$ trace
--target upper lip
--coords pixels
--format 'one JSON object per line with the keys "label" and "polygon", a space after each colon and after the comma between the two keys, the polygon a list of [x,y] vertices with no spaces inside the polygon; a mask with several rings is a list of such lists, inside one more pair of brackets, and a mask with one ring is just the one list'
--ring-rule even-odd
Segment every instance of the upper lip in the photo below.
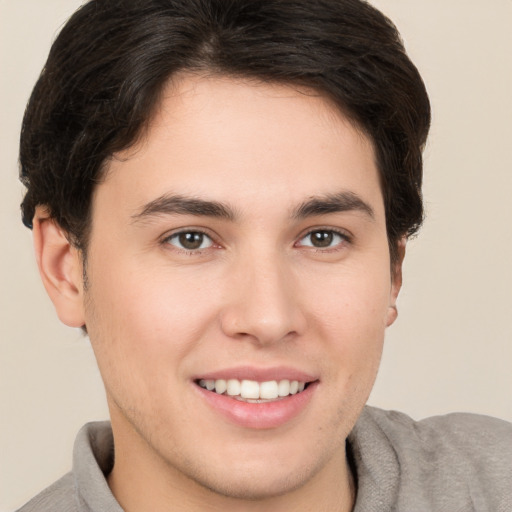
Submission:
{"label": "upper lip", "polygon": [[201,379],[208,380],[228,379],[249,380],[253,380],[259,382],[287,380],[295,380],[301,382],[313,382],[319,378],[306,371],[291,367],[281,366],[264,368],[251,366],[238,366],[236,367],[226,368],[199,374],[192,379],[197,380]]}

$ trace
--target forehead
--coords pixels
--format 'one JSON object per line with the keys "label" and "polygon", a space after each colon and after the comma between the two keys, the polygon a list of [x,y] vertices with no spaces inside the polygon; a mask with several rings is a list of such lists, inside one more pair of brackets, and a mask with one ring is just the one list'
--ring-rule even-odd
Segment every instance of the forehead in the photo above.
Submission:
{"label": "forehead", "polygon": [[136,146],[114,155],[110,163],[105,183],[98,187],[113,187],[135,206],[152,200],[164,193],[175,193],[215,199],[236,204],[242,209],[257,206],[257,198],[292,203],[303,201],[305,196],[325,195],[345,191],[366,195],[368,201],[381,203],[380,185],[372,145],[368,138],[329,101],[315,92],[286,85],[255,82],[221,76],[208,77],[185,74],[167,85],[144,135]]}

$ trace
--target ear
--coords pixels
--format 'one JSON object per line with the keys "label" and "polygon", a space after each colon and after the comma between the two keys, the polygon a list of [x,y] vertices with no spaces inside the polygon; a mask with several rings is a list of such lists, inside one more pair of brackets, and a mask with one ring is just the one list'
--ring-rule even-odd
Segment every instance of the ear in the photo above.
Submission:
{"label": "ear", "polygon": [[49,216],[47,211],[44,207],[38,206],[33,221],[33,235],[35,254],[40,274],[45,288],[54,305],[59,319],[65,324],[71,327],[82,327],[85,323],[83,305],[83,279],[82,260],[79,250],[70,244],[63,229]]}
{"label": "ear", "polygon": [[397,258],[393,265],[391,279],[390,301],[388,311],[386,325],[388,327],[394,323],[398,315],[396,303],[402,284],[402,268],[405,255],[407,238],[403,237],[398,241],[397,254]]}

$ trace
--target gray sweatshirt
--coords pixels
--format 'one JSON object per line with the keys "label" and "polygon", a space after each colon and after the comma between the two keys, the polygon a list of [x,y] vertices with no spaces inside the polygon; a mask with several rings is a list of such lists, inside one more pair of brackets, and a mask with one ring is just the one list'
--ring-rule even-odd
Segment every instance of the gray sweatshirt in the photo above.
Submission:
{"label": "gray sweatshirt", "polygon": [[[354,512],[512,512],[512,424],[494,418],[469,414],[454,414],[429,418],[418,422],[401,413],[366,407],[347,440],[347,451],[357,485],[357,496]],[[109,422],[88,423],[79,432],[75,442],[72,471],[42,492],[21,508],[19,512],[122,512],[122,509],[110,491],[105,477],[113,467],[113,438]]]}

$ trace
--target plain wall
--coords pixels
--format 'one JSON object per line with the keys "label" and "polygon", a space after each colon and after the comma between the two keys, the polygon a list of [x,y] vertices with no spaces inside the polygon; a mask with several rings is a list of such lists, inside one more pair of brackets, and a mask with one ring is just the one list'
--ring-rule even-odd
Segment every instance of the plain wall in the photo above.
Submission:
{"label": "plain wall", "polygon": [[[373,0],[398,25],[410,54],[425,79],[433,107],[433,126],[425,157],[425,198],[428,217],[420,236],[409,244],[397,322],[388,332],[382,366],[370,403],[382,407],[402,410],[417,418],[459,410],[493,415],[512,421],[512,68],[512,0]],[[19,506],[70,468],[72,444],[77,430],[84,422],[108,417],[102,386],[88,341],[78,331],[61,326],[40,282],[33,256],[30,231],[21,225],[19,209],[23,189],[17,180],[17,156],[19,129],[24,107],[58,28],[80,3],[76,0],[0,0],[0,100],[1,104],[0,243],[0,512],[6,512]]]}

